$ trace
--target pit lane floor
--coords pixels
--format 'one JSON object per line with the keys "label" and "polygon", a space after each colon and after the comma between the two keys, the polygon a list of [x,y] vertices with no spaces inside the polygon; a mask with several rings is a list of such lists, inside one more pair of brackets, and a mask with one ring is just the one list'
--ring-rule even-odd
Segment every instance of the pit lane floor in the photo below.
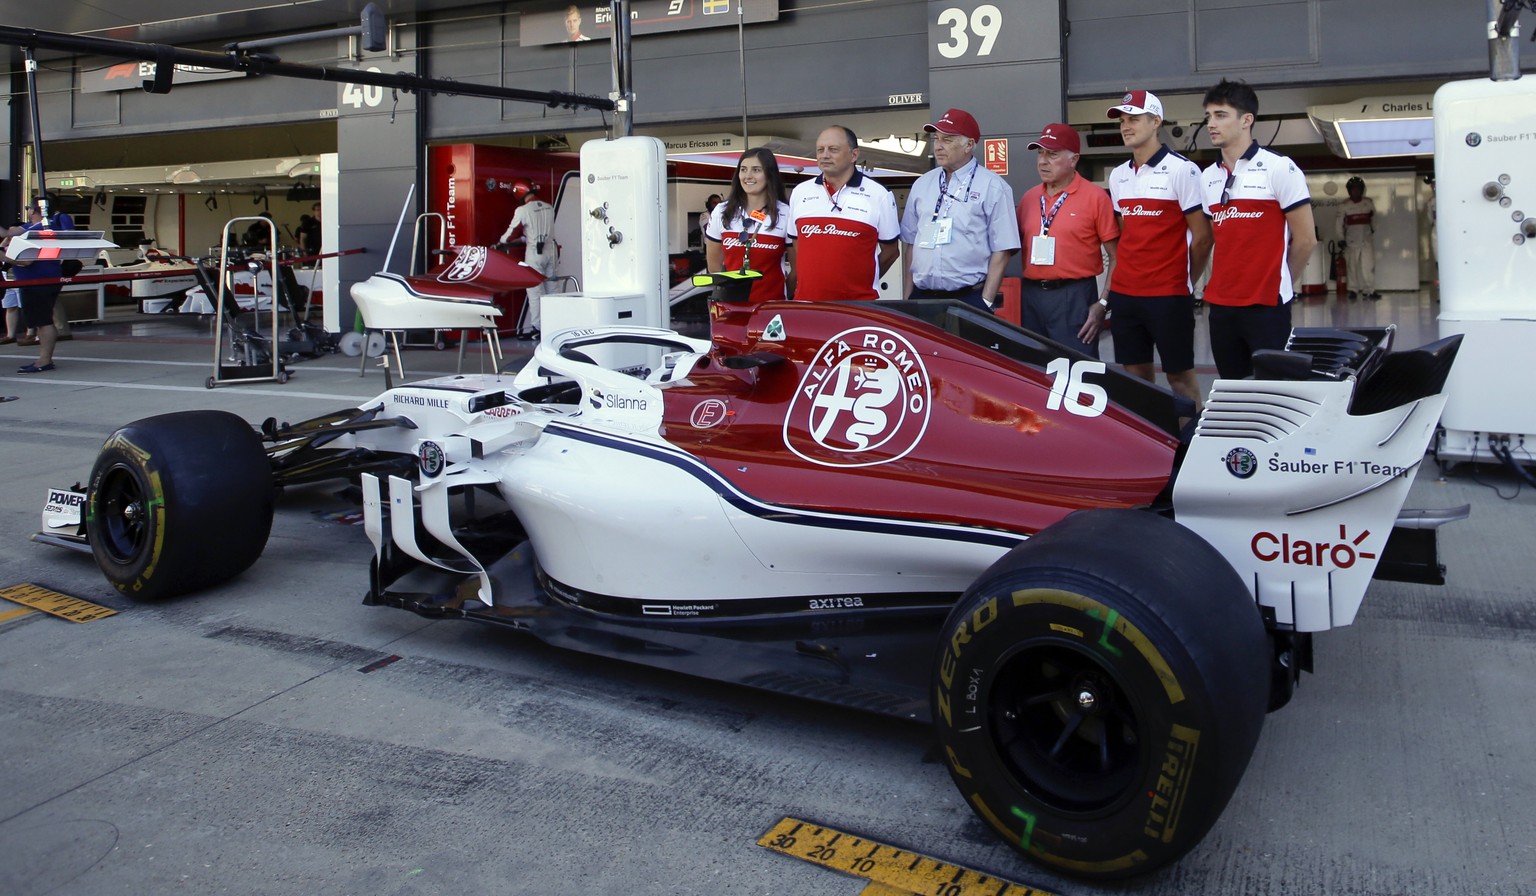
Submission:
{"label": "pit lane floor", "polygon": [[[266,555],[239,579],[204,594],[139,604],[110,590],[88,557],[30,543],[46,488],[84,479],[103,437],[126,420],[186,408],[225,408],[250,419],[298,419],[353,404],[382,390],[382,375],[340,355],[294,365],[293,381],[203,389],[212,360],[205,325],[131,319],[76,328],[53,373],[23,378],[9,372],[33,357],[11,345],[1,348],[0,427],[0,586],[30,581],[119,610],[116,616],[79,625],[38,613],[0,623],[0,889],[9,896],[136,893],[333,894],[540,893],[571,894],[857,894],[865,883],[756,847],[758,836],[789,814],[1058,893],[1435,895],[1536,894],[1536,740],[1525,695],[1536,669],[1536,553],[1529,549],[1536,493],[1496,468],[1419,469],[1409,506],[1473,505],[1472,519],[1441,530],[1450,584],[1442,588],[1377,582],[1356,625],[1318,637],[1316,666],[1290,706],[1270,716],[1245,779],[1209,838],[1177,866],[1119,889],[1056,877],[1019,859],[971,816],[939,763],[924,761],[932,740],[921,727],[553,650],[511,633],[360,605],[370,547],[336,487],[296,488],[282,498]],[[1417,321],[1400,346],[1433,338],[1434,305],[1427,295],[1395,294],[1380,303],[1302,305],[1299,317]],[[405,362],[412,377],[453,371],[455,353],[409,350]]]}

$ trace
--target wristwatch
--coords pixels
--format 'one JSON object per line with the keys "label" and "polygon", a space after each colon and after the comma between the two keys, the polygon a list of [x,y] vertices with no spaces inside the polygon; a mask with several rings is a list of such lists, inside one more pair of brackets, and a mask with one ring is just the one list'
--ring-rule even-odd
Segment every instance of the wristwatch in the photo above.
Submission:
{"label": "wristwatch", "polygon": [[1103,308],[1108,309],[1109,304],[1106,297],[1102,297],[1098,300],[1097,304]]}

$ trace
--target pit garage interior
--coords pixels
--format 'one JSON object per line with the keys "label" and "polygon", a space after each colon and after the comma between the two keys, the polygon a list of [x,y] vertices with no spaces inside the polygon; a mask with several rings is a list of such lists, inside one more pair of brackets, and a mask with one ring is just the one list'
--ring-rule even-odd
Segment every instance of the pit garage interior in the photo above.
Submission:
{"label": "pit garage interior", "polygon": [[[510,892],[857,893],[865,884],[755,845],[780,817],[796,816],[995,879],[1064,895],[1123,892],[1042,871],[995,842],[956,798],[924,730],[566,653],[498,632],[392,617],[359,607],[368,543],[335,490],[300,490],[273,529],[289,560],[266,560],[226,593],[145,606],[110,590],[89,561],[29,543],[45,488],[79,481],[116,424],[191,406],[225,408],[253,422],[299,418],[370,399],[384,387],[378,368],[338,354],[295,364],[293,382],[208,390],[209,319],[168,321],[108,295],[69,298],[72,334],[51,377],[15,377],[29,350],[0,346],[0,429],[6,431],[0,587],[31,582],[117,611],[85,626],[0,604],[0,785],[0,890],[11,894],[157,892],[179,885],[209,892]],[[1205,166],[1217,157],[1202,127],[1202,92],[1221,77],[1246,79],[1262,100],[1254,137],[1306,171],[1321,238],[1297,298],[1297,326],[1395,326],[1400,347],[1433,341],[1448,330],[1434,208],[1474,199],[1436,196],[1435,94],[1448,82],[1489,77],[1491,3],[1345,0],[1022,0],[634,0],[634,132],[663,140],[672,166],[666,252],[698,264],[697,218],[743,147],[766,145],[813,176],[816,133],[833,122],[856,130],[865,160],[899,195],[931,164],[924,126],[953,106],[975,113],[989,146],[987,161],[1020,195],[1037,181],[1030,144],[1047,122],[1068,121],[1083,135],[1082,173],[1101,184],[1126,155],[1106,110],[1129,89],[1152,89],[1165,102],[1164,142]],[[1533,893],[1536,759],[1527,717],[1510,702],[1536,666],[1529,601],[1531,489],[1486,453],[1496,434],[1535,433],[1523,328],[1536,308],[1489,298],[1466,325],[1502,330],[1461,388],[1460,437],[1442,464],[1427,456],[1412,486],[1419,503],[1473,505],[1472,519],[1441,532],[1449,585],[1374,587],[1358,624],[1331,636],[1293,706],[1271,718],[1244,784],[1211,837],[1173,870],[1135,884],[1146,894],[1347,892]],[[37,49],[34,88],[21,48],[7,45],[0,218],[10,225],[43,172],[60,210],[121,246],[108,259],[126,264],[148,243],[175,255],[212,255],[229,220],[271,213],[286,248],[301,217],[321,204],[323,262],[314,264],[319,323],[333,333],[354,328],[350,287],[382,269],[430,264],[429,249],[494,242],[511,217],[511,179],[537,180],[556,193],[582,147],[614,133],[613,114],[533,103],[240,73],[178,69],[162,94],[147,60]],[[298,36],[267,51],[287,63],[604,97],[612,91],[608,3],[577,4],[590,40],[565,39],[566,2],[381,2],[388,48],[366,51],[357,35],[313,36],[358,24],[363,3],[122,0],[112,4],[6,4],[4,26],[218,52],[231,43]],[[1335,288],[1329,245],[1347,179],[1360,176],[1377,207],[1377,302],[1348,302]],[[485,368],[484,351],[467,339],[468,358],[419,346],[404,355],[411,377]],[[1530,264],[1481,257],[1458,276],[1523,277]],[[1202,386],[1215,378],[1203,319],[1195,339]],[[472,165],[452,192],[433,161]],[[506,357],[526,360],[534,345],[502,335]],[[1511,171],[1510,196],[1536,173],[1529,163]],[[1524,13],[1519,44],[1528,48],[1536,14]],[[560,275],[580,275],[574,250]]]}

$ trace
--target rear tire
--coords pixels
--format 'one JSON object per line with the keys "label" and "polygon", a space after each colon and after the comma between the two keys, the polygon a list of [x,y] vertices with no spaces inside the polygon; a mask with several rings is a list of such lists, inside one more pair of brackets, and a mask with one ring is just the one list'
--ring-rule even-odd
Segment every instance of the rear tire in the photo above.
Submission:
{"label": "rear tire", "polygon": [[247,569],[260,556],[269,535],[275,499],[270,466],[259,437],[243,419],[224,411],[189,411],[146,418],[120,428],[107,439],[92,470],[86,503],[86,527],[93,555],[104,576],[122,593],[148,599],[164,598],[219,584]]}
{"label": "rear tire", "polygon": [[935,684],[933,716],[952,777],[975,812],[1022,853],[1060,871],[1085,878],[1112,879],[1140,875],[1176,860],[1201,840],[1224,808],[1251,757],[1268,703],[1270,644],[1256,605],[1241,579],[1214,548],[1177,523],[1142,510],[1106,510],[1075,513],[1009,553],[980,577],[944,624]]}

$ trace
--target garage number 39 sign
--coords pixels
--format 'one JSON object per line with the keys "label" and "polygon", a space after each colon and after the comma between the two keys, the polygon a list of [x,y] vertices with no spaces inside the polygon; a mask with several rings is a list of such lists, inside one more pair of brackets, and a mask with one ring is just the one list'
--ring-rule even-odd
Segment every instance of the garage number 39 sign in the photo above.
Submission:
{"label": "garage number 39 sign", "polygon": [[971,54],[981,58],[990,55],[1001,29],[1002,15],[998,6],[991,4],[982,4],[969,11],[961,7],[949,7],[940,12],[937,21],[942,39],[936,45],[938,52],[947,59],[956,59]]}

